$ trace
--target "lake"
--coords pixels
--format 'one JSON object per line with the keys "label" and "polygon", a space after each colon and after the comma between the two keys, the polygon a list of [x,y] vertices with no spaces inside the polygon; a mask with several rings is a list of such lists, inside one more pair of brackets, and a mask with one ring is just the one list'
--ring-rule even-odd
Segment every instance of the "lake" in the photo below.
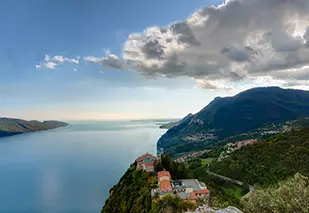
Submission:
{"label": "lake", "polygon": [[156,154],[156,143],[158,139],[165,131],[160,129],[156,123],[151,121],[121,122],[93,122],[73,122],[67,127],[47,131],[28,133],[0,139],[0,213],[95,213],[100,211],[109,195],[109,189],[116,184],[132,162],[141,154],[148,152]]}

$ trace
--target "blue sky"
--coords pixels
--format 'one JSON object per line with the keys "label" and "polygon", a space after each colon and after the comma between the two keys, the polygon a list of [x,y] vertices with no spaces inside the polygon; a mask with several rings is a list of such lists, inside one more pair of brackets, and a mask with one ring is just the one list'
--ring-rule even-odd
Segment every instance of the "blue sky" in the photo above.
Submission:
{"label": "blue sky", "polygon": [[[231,95],[246,88],[247,83],[239,82],[229,82],[223,85],[220,76],[214,81],[210,82],[186,72],[182,73],[176,77],[165,70],[154,78],[144,70],[128,68],[116,69],[110,66],[100,66],[106,64],[106,57],[111,55],[121,62],[129,60],[129,56],[123,55],[127,47],[126,43],[136,32],[142,35],[145,30],[153,26],[166,27],[176,22],[181,22],[191,16],[195,12],[210,5],[217,5],[222,2],[218,0],[196,0],[192,1],[166,0],[149,1],[141,0],[126,1],[78,0],[4,0],[0,4],[0,116],[17,117],[28,119],[59,119],[63,120],[94,119],[120,119],[181,117],[190,112],[195,113],[217,96]],[[269,79],[267,75],[258,85],[267,85],[275,82],[279,84],[285,79]],[[98,62],[83,60],[86,56],[97,57]],[[45,67],[45,62],[56,63],[55,67]],[[53,59],[54,56],[62,56],[59,60]],[[305,40],[304,28],[301,34]],[[252,78],[243,82],[253,82]],[[231,89],[233,85],[237,85],[237,89]],[[50,58],[46,61],[46,54]],[[72,62],[74,58],[78,63]],[[153,64],[153,59],[148,62]],[[191,47],[183,46],[188,49]]]}
{"label": "blue sky", "polygon": [[[49,1],[45,0],[14,1],[2,1],[0,9],[0,25],[1,29],[0,40],[0,75],[0,116],[17,117],[28,119],[110,119],[154,117],[180,117],[193,110],[197,110],[209,101],[208,95],[198,94],[206,100],[198,101],[193,101],[192,105],[180,109],[172,102],[179,103],[190,97],[194,83],[187,79],[175,80],[148,80],[139,74],[122,71],[116,71],[96,65],[89,65],[81,64],[77,66],[71,64],[65,65],[53,70],[35,70],[35,64],[44,59],[45,54],[71,56],[103,55],[107,48],[119,53],[124,42],[129,33],[142,31],[146,27],[154,25],[166,25],[173,21],[184,19],[197,9],[210,3],[206,1],[182,1],[172,0],[146,1],[142,0],[126,1],[110,1],[92,0],[88,1],[64,0]],[[101,69],[105,73],[100,73]]]}

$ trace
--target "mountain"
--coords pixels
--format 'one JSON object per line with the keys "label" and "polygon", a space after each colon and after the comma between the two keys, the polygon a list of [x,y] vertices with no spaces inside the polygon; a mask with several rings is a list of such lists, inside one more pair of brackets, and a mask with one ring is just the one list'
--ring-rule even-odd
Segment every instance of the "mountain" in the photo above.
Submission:
{"label": "mountain", "polygon": [[169,129],[180,124],[181,123],[186,122],[186,120],[192,119],[190,118],[194,115],[190,113],[182,119],[177,121],[173,121],[165,124],[163,124],[158,128],[163,129]]}
{"label": "mountain", "polygon": [[2,137],[14,135],[29,132],[33,132],[37,131],[53,129],[55,128],[67,126],[68,124],[63,122],[55,121],[46,121],[42,122],[31,120],[33,121],[28,121],[19,119],[9,118],[0,118],[0,138]]}
{"label": "mountain", "polygon": [[284,89],[277,87],[267,87],[265,88],[254,88],[240,93],[235,96],[222,98],[218,96],[204,108],[194,115],[168,130],[159,140],[157,144],[158,150],[174,154],[214,146],[217,142],[226,138],[232,136],[247,132],[258,128],[263,125],[297,119],[303,117],[309,116],[309,91],[288,89]]}

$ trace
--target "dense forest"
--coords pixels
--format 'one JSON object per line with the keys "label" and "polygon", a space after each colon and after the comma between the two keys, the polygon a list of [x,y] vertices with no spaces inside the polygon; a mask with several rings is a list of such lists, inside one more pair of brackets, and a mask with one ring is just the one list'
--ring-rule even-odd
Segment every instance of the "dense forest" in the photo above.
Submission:
{"label": "dense forest", "polygon": [[172,179],[180,179],[193,178],[193,174],[191,170],[187,168],[185,164],[184,163],[176,162],[168,155],[162,155],[159,162],[157,163],[156,170],[158,171],[162,171],[164,170],[169,171],[172,177]]}
{"label": "dense forest", "polygon": [[244,197],[241,202],[242,210],[246,213],[258,212],[259,213],[309,213],[309,185],[308,178],[298,173],[293,176],[293,177],[279,183],[278,185],[256,190],[254,193],[250,193],[249,195]]}
{"label": "dense forest", "polygon": [[210,167],[211,171],[226,176],[253,184],[269,185],[285,179],[288,177],[293,175],[298,172],[309,177],[309,128],[305,128],[300,130],[293,130],[289,132],[281,133],[268,139],[256,143],[252,145],[245,146],[238,150],[230,154],[230,156],[220,161],[213,161]]}
{"label": "dense forest", "polygon": [[104,206],[101,212],[104,213],[109,213],[113,212],[122,213],[135,212],[146,213],[150,211],[151,207],[151,202],[150,185],[156,180],[147,173],[142,171],[136,171],[136,165],[132,164],[130,167],[120,180],[118,184],[113,187],[110,191],[110,197],[106,201]]}

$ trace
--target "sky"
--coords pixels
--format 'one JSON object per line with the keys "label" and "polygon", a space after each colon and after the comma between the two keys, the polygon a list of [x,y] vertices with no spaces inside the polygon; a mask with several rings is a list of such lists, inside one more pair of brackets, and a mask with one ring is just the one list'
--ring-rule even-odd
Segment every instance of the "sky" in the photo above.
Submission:
{"label": "sky", "polygon": [[309,89],[309,0],[219,0],[197,0],[191,1],[167,0],[134,0],[130,1],[74,0],[2,0],[0,6],[0,117],[16,117],[27,119],[50,120],[102,120],[156,118],[180,118],[189,113],[196,113],[217,96],[230,96],[246,89],[258,86],[279,86],[287,88]]}

